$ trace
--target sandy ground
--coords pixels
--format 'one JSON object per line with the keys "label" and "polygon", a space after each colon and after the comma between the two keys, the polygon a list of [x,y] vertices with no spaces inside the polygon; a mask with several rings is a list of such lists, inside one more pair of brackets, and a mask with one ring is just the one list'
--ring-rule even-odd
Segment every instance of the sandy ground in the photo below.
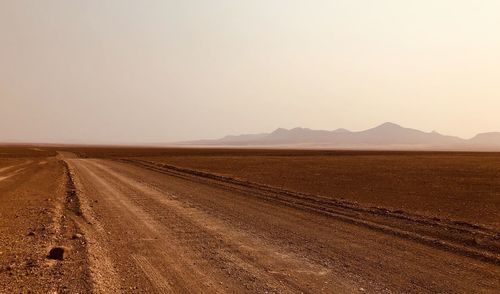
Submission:
{"label": "sandy ground", "polygon": [[[220,176],[195,170],[183,169],[148,161],[80,158],[71,153],[61,152],[59,156],[5,159],[0,161],[0,224],[0,293],[194,293],[497,293],[500,288],[500,265],[499,232],[463,222],[450,222],[439,219],[366,207]],[[68,251],[63,260],[49,260],[46,253],[55,246],[62,246]]]}
{"label": "sandy ground", "polygon": [[257,197],[250,191],[241,190],[196,178],[163,173],[128,164],[108,160],[88,159],[67,159],[78,189],[85,221],[80,222],[89,243],[91,271],[96,292],[112,290],[142,293],[168,293],[193,292],[238,293],[242,292],[261,293],[358,293],[496,293],[500,286],[500,269],[496,261],[497,255],[488,260],[464,254],[376,229],[310,209],[300,208],[269,198]]}
{"label": "sandy ground", "polygon": [[168,148],[126,148],[73,148],[74,152],[88,157],[141,159],[236,178],[243,180],[310,194],[318,195],[333,199],[343,199],[364,205],[403,211],[426,216],[466,222],[490,227],[500,231],[500,152],[421,152],[375,151],[309,150],[250,149]]}
{"label": "sandy ground", "polygon": [[319,152],[303,155],[295,155],[289,150],[281,153],[261,156],[257,154],[215,155],[179,155],[144,157],[145,160],[160,162],[182,167],[214,173],[302,192],[338,199],[342,198],[351,201],[355,201],[367,206],[378,206],[395,210],[401,210],[429,216],[435,216],[485,225],[500,231],[500,154],[496,153],[487,154],[475,153],[464,154],[456,153],[392,153],[388,152],[370,153],[335,154],[323,155]]}
{"label": "sandy ground", "polygon": [[[75,214],[67,208],[66,189],[67,180],[64,167],[57,157],[39,158],[22,158],[0,159],[0,293],[87,293],[91,291],[91,281],[88,271],[87,256],[84,239],[72,239],[73,235],[79,232],[73,220]],[[49,260],[47,257],[49,250],[56,246],[61,246],[67,249],[67,255],[63,261]]]}

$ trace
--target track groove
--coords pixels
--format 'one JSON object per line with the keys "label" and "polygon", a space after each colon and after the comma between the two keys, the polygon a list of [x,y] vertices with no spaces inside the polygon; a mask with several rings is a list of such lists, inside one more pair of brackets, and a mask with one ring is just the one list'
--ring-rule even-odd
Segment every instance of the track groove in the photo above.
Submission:
{"label": "track groove", "polygon": [[[355,210],[339,209],[337,213],[322,203],[236,184],[164,169],[156,166],[149,167],[105,159],[89,159],[67,158],[81,206],[84,236],[88,243],[95,292],[105,293],[110,286],[118,292],[141,293],[355,293],[362,291],[370,293],[470,293],[472,288],[487,293],[497,293],[499,268],[495,264],[468,257],[413,241],[408,237],[398,237],[393,232],[399,222],[389,222],[383,215],[363,213]],[[360,223],[360,217],[365,223],[387,227],[387,233]]]}
{"label": "track groove", "polygon": [[134,159],[120,159],[119,161],[125,162],[151,170],[195,181],[203,181],[221,186],[227,189],[235,190],[263,198],[270,201],[278,201],[289,206],[309,210],[328,215],[337,219],[350,223],[415,241],[438,248],[499,265],[500,261],[500,233],[490,229],[469,223],[431,218],[400,212],[395,212],[381,208],[371,208],[363,207],[355,203],[330,199],[319,196],[296,192],[268,186],[196,170],[188,169],[166,164]]}

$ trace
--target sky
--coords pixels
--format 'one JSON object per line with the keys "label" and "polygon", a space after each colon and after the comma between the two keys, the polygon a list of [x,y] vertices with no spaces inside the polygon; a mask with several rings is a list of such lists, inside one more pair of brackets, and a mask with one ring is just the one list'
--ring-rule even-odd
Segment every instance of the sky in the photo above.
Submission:
{"label": "sky", "polygon": [[362,130],[390,121],[409,127],[469,138],[480,132],[500,131],[500,0],[423,0],[417,1],[385,0],[259,0],[245,1],[223,0],[141,1],[119,0],[29,0],[0,0],[0,141],[62,143],[157,143],[221,137],[230,134],[269,132],[279,127],[289,128],[298,127],[331,130],[342,127],[352,130]]}

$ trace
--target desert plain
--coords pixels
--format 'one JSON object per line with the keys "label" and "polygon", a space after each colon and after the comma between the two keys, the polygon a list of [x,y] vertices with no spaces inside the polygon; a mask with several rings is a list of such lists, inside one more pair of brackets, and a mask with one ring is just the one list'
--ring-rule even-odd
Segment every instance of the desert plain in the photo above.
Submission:
{"label": "desert plain", "polygon": [[500,289],[500,153],[351,151],[245,149],[6,146],[0,148],[0,293],[353,293],[498,293]]}

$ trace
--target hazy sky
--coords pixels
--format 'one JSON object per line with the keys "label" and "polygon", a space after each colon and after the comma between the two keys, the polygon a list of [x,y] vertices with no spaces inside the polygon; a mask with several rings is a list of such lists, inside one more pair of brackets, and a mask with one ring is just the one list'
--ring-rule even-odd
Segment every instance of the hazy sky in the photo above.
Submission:
{"label": "hazy sky", "polygon": [[298,126],[322,129],[346,128],[360,130],[388,121],[419,129],[469,137],[477,132],[500,131],[500,1],[496,0],[376,0],[302,0],[258,0],[246,1],[224,0],[135,1],[115,0],[46,0],[42,1],[0,0],[0,141],[11,140],[57,142],[165,142],[178,140],[219,137],[228,134],[264,132],[280,127],[290,128]]}

